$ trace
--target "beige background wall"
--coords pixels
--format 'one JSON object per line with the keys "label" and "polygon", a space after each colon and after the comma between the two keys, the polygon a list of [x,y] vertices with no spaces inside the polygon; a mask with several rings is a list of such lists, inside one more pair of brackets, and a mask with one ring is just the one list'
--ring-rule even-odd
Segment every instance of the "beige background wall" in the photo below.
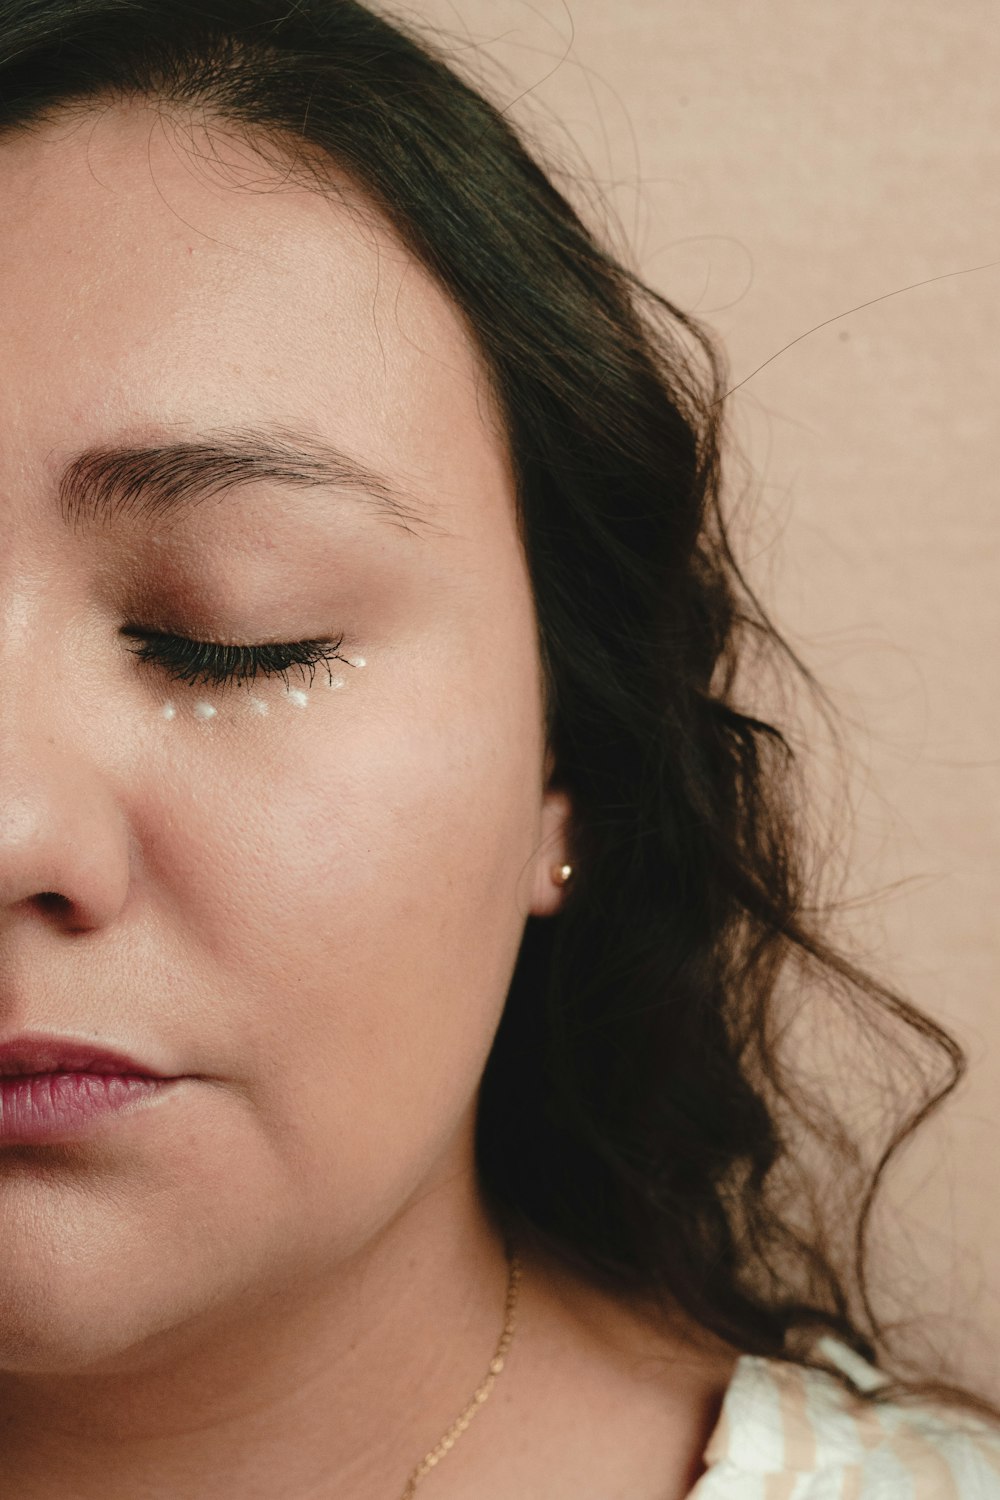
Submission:
{"label": "beige background wall", "polygon": [[[850,792],[827,808],[849,842],[849,893],[870,898],[851,918],[857,953],[953,1032],[969,1053],[970,1076],[895,1168],[881,1217],[881,1309],[914,1320],[956,1372],[1000,1400],[1000,1050],[1000,726],[1000,498],[997,475],[1000,392],[1000,264],[1000,230],[1000,16],[990,0],[555,0],[403,0],[391,9],[448,29],[459,65],[479,57],[515,121],[537,132],[573,172],[590,171],[646,278],[721,335],[732,366],[732,429],[751,465],[744,558],[767,608],[846,713]],[[602,213],[595,193],[579,190],[591,216]],[[816,750],[817,786],[828,760]]]}

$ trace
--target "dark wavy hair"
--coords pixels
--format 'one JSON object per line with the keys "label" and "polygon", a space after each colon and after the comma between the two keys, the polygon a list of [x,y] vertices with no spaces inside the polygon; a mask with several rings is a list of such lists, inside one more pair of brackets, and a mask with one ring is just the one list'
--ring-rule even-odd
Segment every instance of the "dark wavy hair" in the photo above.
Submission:
{"label": "dark wavy hair", "polygon": [[[350,0],[5,0],[0,10],[0,138],[120,101],[146,99],[175,121],[198,116],[245,134],[258,150],[321,191],[336,192],[331,162],[359,185],[465,314],[503,416],[517,483],[517,518],[532,582],[556,780],[572,798],[571,845],[576,872],[558,916],[528,919],[500,1026],[482,1079],[475,1144],[487,1198],[515,1237],[533,1243],[658,1319],[679,1310],[737,1350],[827,1369],[814,1346],[823,1331],[839,1337],[894,1377],[868,1400],[935,1398],[1000,1423],[1000,1409],[964,1387],[896,1370],[866,1283],[870,1208],[890,1155],[963,1076],[966,1056],[949,1033],[833,945],[809,897],[799,766],[787,733],[739,705],[738,671],[753,651],[789,661],[824,703],[830,700],[757,602],[736,561],[721,503],[726,359],[705,327],[652,289],[590,230],[502,112],[425,37]],[[885,1052],[920,1075],[904,1114],[874,1157],[784,1058],[781,984],[793,971],[796,1006],[811,989],[841,1032],[853,1017],[868,1055]],[[933,1079],[911,1049],[918,1045],[940,1064]],[[834,1064],[834,1093],[846,1089],[850,1067]]]}

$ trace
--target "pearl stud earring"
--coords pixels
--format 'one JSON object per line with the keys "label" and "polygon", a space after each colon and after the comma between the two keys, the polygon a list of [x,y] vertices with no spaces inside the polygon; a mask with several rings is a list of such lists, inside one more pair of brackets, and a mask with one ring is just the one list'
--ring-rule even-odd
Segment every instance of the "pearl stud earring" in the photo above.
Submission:
{"label": "pearl stud earring", "polygon": [[571,877],[573,873],[573,866],[569,863],[560,865],[554,865],[551,872],[553,881],[561,885],[565,885]]}

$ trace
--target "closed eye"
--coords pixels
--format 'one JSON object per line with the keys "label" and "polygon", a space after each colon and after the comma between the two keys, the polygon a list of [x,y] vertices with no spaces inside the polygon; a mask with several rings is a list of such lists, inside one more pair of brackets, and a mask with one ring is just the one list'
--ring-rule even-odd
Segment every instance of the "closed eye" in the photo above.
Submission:
{"label": "closed eye", "polygon": [[335,642],[309,641],[290,643],[268,643],[261,645],[214,643],[127,627],[120,633],[139,641],[139,645],[127,648],[142,661],[151,662],[163,668],[171,679],[190,684],[203,683],[217,687],[232,683],[253,683],[257,676],[286,678],[292,667],[308,668],[311,687],[317,663],[337,660],[351,664],[338,654],[344,635]]}

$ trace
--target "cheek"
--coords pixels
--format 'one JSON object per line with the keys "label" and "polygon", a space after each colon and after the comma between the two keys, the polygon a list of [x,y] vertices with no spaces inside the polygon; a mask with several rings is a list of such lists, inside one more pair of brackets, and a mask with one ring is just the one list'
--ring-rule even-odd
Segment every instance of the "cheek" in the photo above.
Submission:
{"label": "cheek", "polygon": [[198,989],[219,996],[212,1063],[245,1090],[263,1131],[280,1141],[304,1183],[336,1174],[338,1202],[370,1200],[379,1179],[390,1194],[400,1189],[394,1173],[417,1174],[453,1130],[477,1085],[499,1017],[523,929],[522,881],[538,835],[540,752],[530,691],[509,678],[444,695],[415,685],[396,696],[380,684],[394,711],[374,708],[377,663],[371,662],[367,702],[341,699],[310,719],[290,717],[281,737],[269,718],[266,753],[259,738],[203,750],[199,804],[211,813],[174,848],[177,865],[159,872],[181,904],[187,968],[198,966]]}

